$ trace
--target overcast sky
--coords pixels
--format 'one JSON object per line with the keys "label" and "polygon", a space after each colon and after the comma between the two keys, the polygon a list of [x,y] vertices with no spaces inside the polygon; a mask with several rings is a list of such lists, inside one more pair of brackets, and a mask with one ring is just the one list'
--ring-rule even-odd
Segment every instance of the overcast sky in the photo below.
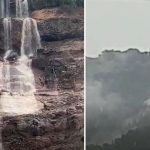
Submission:
{"label": "overcast sky", "polygon": [[86,1],[87,5],[86,14],[87,15],[86,19],[87,23],[86,22],[87,40],[86,44],[87,46],[87,50],[86,55],[89,56],[95,57],[96,56],[102,51],[106,49],[125,50],[129,48],[137,48],[141,50],[142,51],[150,51],[150,1],[148,0],[88,0]]}

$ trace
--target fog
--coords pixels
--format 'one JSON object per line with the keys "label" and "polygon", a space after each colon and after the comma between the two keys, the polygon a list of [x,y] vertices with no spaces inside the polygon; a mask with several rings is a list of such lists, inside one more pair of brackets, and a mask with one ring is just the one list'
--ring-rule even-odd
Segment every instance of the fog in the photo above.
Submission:
{"label": "fog", "polygon": [[141,53],[136,50],[130,50],[127,52],[122,53],[120,52],[105,52],[100,56],[96,58],[87,58],[87,105],[87,143],[100,144],[107,142],[112,142],[113,139],[120,136],[124,133],[139,126],[145,126],[150,124],[149,116],[150,94],[150,58],[149,53]]}

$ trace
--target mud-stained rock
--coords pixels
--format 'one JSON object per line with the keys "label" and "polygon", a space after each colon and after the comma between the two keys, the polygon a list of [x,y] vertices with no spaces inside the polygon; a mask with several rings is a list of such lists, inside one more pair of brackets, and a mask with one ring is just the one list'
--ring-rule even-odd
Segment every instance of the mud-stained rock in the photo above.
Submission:
{"label": "mud-stained rock", "polygon": [[[74,94],[69,92],[65,93],[65,92],[58,97],[53,97],[54,101],[51,101],[50,102],[51,98],[47,99],[47,97],[41,101],[46,101],[54,105],[49,107],[54,107],[54,109],[47,110],[43,110],[40,114],[36,115],[30,115],[14,117],[6,117],[3,119],[4,125],[2,134],[3,134],[4,147],[6,147],[6,149],[12,149],[19,150],[19,147],[21,150],[25,150],[25,145],[29,145],[28,146],[31,150],[35,148],[36,145],[37,149],[43,150],[47,150],[51,149],[56,146],[58,149],[60,145],[64,145],[64,150],[69,150],[70,146],[75,150],[76,146],[80,149],[84,148],[83,147],[83,141],[81,140],[83,136],[83,126],[84,128],[83,119],[83,114],[76,110],[75,105],[76,107],[79,103],[81,96],[77,92],[75,96]],[[76,97],[76,100],[72,98],[72,100],[71,98],[72,103],[69,107],[65,102],[72,94],[72,97]],[[78,144],[75,143],[78,141]],[[83,111],[83,106],[82,109]]]}

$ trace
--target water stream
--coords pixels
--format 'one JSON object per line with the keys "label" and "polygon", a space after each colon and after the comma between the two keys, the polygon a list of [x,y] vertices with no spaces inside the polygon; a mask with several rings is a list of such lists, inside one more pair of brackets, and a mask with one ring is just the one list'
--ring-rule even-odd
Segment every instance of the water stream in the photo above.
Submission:
{"label": "water stream", "polygon": [[28,1],[27,0],[21,1],[23,0],[16,0],[16,17],[19,18],[25,18],[29,16],[28,5]]}
{"label": "water stream", "polygon": [[11,33],[12,27],[11,19],[9,15],[10,9],[10,0],[6,0],[5,3],[4,16],[7,16],[3,19],[4,31],[4,50],[5,48],[4,62],[2,65],[2,77],[3,81],[2,88],[6,92],[2,94],[1,99],[1,106],[2,112],[10,114],[24,114],[36,112],[38,109],[36,105],[36,100],[34,94],[36,88],[35,87],[34,75],[33,74],[31,64],[32,64],[32,60],[30,58],[36,55],[36,50],[41,47],[40,36],[38,30],[37,24],[35,20],[29,17],[28,5],[28,1],[26,0],[16,0],[16,17],[22,20],[23,20],[22,31],[21,41],[21,45],[20,49],[21,51],[21,55],[17,62],[16,61],[13,65],[9,63],[8,59],[9,55],[13,52],[12,43],[12,37]]}
{"label": "water stream", "polygon": [[[8,59],[8,58],[12,52],[13,54],[12,37],[12,27],[13,25],[11,21],[12,20],[10,16],[10,0],[0,0],[0,18],[3,18],[4,36],[4,44],[5,54],[3,58],[4,62],[0,62],[0,88],[2,92],[0,99],[1,111],[2,114],[13,115],[17,115],[34,113],[38,111],[38,104],[35,98],[34,93],[36,91],[34,77],[31,66],[32,62],[31,56],[35,56],[36,54],[37,49],[41,48],[40,36],[39,33],[36,20],[33,19],[29,17],[28,5],[28,1],[26,0],[16,0],[16,18],[18,18],[22,20],[23,21],[21,37],[21,48],[20,46],[21,55],[19,59],[15,63],[11,64],[10,63]],[[0,150],[3,150],[2,141],[2,137],[0,136]],[[0,118],[0,125],[2,124],[2,115]],[[0,127],[0,134],[1,136],[1,129],[2,131],[1,125]]]}
{"label": "water stream", "polygon": [[0,18],[4,18],[4,0],[1,0],[0,3]]}
{"label": "water stream", "polygon": [[4,47],[6,54],[4,57],[6,58],[9,53],[10,50],[12,50],[12,42],[11,29],[12,29],[11,22],[11,18],[5,18],[3,19],[4,33]]}
{"label": "water stream", "polygon": [[10,0],[5,0],[5,5],[6,5],[5,9],[6,13],[5,16],[6,18],[10,17]]}
{"label": "water stream", "polygon": [[29,19],[28,17],[24,19],[23,22],[22,35],[21,44],[22,42],[21,47],[21,56],[24,56],[25,55],[29,57],[35,55],[36,55],[36,50],[40,48],[41,47],[40,36],[38,30],[36,21],[34,19],[30,18]]}

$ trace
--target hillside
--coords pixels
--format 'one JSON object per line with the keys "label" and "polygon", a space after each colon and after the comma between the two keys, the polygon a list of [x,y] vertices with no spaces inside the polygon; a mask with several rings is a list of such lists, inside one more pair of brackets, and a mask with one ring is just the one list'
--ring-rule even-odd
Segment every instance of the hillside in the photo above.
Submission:
{"label": "hillside", "polygon": [[[112,150],[113,144],[119,147],[114,150],[123,150],[125,147],[125,150],[132,150],[132,145],[134,140],[136,143],[136,132],[142,129],[142,132],[149,132],[145,127],[149,127],[150,123],[149,115],[150,113],[149,109],[150,87],[150,80],[149,76],[150,72],[150,57],[149,52],[141,52],[137,49],[130,49],[124,52],[112,50],[113,51],[104,51],[102,54],[95,58],[91,58],[87,57],[86,59],[87,64],[86,68],[87,72],[87,124],[87,144],[90,145],[101,145],[105,144],[102,149],[108,150]],[[138,143],[140,144],[136,149],[144,150],[146,149],[143,138],[142,133],[138,135]],[[133,137],[132,140],[128,138],[133,129]],[[97,149],[97,146],[92,146],[93,149]],[[147,133],[145,136],[148,137]],[[125,141],[123,140],[125,136]],[[121,143],[116,143],[119,141]]]}
{"label": "hillside", "polygon": [[[83,134],[84,113],[83,85],[84,59],[84,14],[83,1],[81,0],[74,1],[60,0],[29,0],[29,16],[36,20],[41,40],[41,48],[36,50],[36,56],[31,57],[32,61],[31,67],[34,76],[36,92],[34,93],[36,100],[40,105],[38,113],[17,115],[13,114],[2,114],[1,124],[2,140],[3,148],[6,150],[47,150],[56,150],[60,149],[65,150],[83,150],[84,132]],[[11,0],[10,4],[12,31],[12,47],[13,53],[8,57],[9,59],[10,69],[18,73],[16,60],[21,56],[21,42],[23,20],[15,17],[15,0]],[[5,51],[5,39],[3,23],[3,17],[0,20],[0,66],[5,62],[3,60]],[[18,83],[15,81],[11,81],[14,86]],[[21,103],[24,99],[17,100]],[[1,96],[3,91],[1,88]]]}

